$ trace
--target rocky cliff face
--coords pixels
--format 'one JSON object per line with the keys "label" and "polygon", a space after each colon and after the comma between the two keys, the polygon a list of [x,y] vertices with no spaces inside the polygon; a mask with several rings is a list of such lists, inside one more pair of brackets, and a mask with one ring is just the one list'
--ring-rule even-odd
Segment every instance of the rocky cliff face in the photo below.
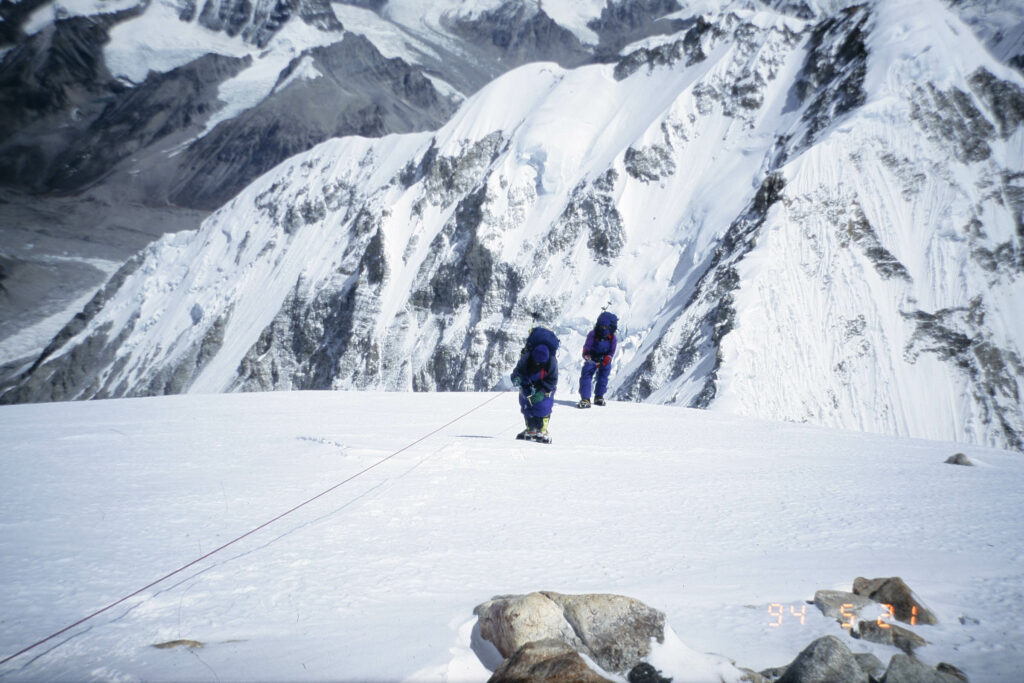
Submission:
{"label": "rocky cliff face", "polygon": [[[677,8],[675,3],[626,2],[609,5],[593,23],[601,45],[587,44],[532,3],[514,0],[478,11],[455,4],[422,24],[389,19],[387,3],[349,3],[377,12],[395,36],[381,39],[379,25],[369,32],[389,52],[397,40],[416,47],[385,58],[376,44],[359,34],[361,24],[346,30],[329,3],[318,1],[182,0],[176,3],[141,4],[121,12],[73,16],[54,6],[51,21],[40,23],[50,6],[43,4],[32,17],[16,9],[28,3],[5,6],[3,19],[10,43],[0,65],[4,93],[0,101],[0,184],[37,193],[76,193],[103,183],[121,194],[153,204],[170,201],[177,205],[208,210],[220,206],[252,180],[276,164],[331,137],[356,134],[373,136],[437,128],[450,116],[457,101],[509,69],[532,61],[554,61],[569,67],[615,57],[613,48],[662,30],[658,17]],[[268,85],[287,81],[300,63],[305,71],[306,91],[299,94]],[[169,37],[128,50],[125,35],[156,29]],[[218,42],[202,29],[217,31],[233,41]],[[244,83],[263,95],[237,94]],[[224,97],[226,92],[246,102],[240,107]],[[108,62],[116,54],[114,73]],[[211,43],[205,55],[202,41]]]}
{"label": "rocky cliff face", "polygon": [[[860,429],[1022,448],[1022,258],[1022,80],[967,34],[915,24],[943,7],[923,0],[918,7],[860,6],[805,20],[769,12],[730,11],[684,22],[678,32],[639,47],[615,63],[564,69],[548,63],[510,71],[473,97],[437,132],[328,141],[266,174],[208,219],[199,232],[163,239],[140,256],[136,271],[109,285],[86,317],[64,332],[24,377],[1,396],[4,402],[200,391],[324,388],[459,390],[500,388],[532,323],[552,326],[562,339],[563,392],[573,393],[579,346],[598,311],[607,305],[623,319],[613,396]],[[427,91],[399,78],[406,102]]]}
{"label": "rocky cliff face", "polygon": [[[311,50],[292,61],[279,80],[280,85],[263,101],[189,145],[169,166],[173,174],[170,198],[173,203],[214,209],[226,202],[254,178],[278,164],[282,160],[306,150],[327,138],[354,135],[373,137],[439,127],[455,109],[450,100],[440,95],[429,79],[400,59],[386,59],[362,36],[349,35],[337,43]],[[299,69],[315,75],[311,78],[294,77]]]}
{"label": "rocky cliff face", "polygon": [[[221,107],[220,88],[255,65],[253,57],[207,54],[166,72],[151,72],[144,82],[130,88],[110,74],[102,56],[109,26],[133,13],[100,19],[78,18],[58,21],[7,56],[0,69],[5,86],[3,102],[5,127],[0,138],[0,182],[32,191],[74,193],[102,182],[154,204],[169,201],[181,206],[210,209],[220,206],[251,180],[283,160],[330,137],[353,134],[378,136],[388,133],[436,128],[453,112],[453,101],[440,95],[421,71],[399,59],[386,59],[365,37],[348,35],[327,46],[303,50],[282,70],[276,87],[258,103],[207,131],[208,123]],[[292,77],[299,65],[308,73],[303,77]]]}
{"label": "rocky cliff face", "polygon": [[237,35],[261,48],[266,47],[270,40],[291,18],[296,17],[308,24],[326,31],[342,30],[342,26],[326,0],[258,0],[254,3],[249,0],[205,0],[199,8],[194,0],[182,0],[179,6],[179,19],[186,22],[197,19],[199,24],[214,31],[222,31],[231,36]]}

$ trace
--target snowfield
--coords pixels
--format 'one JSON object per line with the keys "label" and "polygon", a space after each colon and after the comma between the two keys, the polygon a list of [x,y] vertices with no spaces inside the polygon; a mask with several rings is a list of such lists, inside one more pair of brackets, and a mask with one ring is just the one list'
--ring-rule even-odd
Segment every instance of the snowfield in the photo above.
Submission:
{"label": "snowfield", "polygon": [[[305,680],[484,681],[501,658],[474,634],[473,607],[496,595],[542,590],[623,593],[665,612],[672,634],[652,659],[673,681],[734,680],[737,673],[727,661],[756,670],[787,664],[813,639],[836,634],[855,652],[871,651],[886,664],[896,649],[849,638],[838,623],[806,604],[820,588],[849,590],[855,577],[901,576],[941,623],[913,628],[930,643],[916,652],[930,666],[944,660],[961,668],[973,682],[1024,680],[1024,628],[1018,614],[1024,594],[1024,459],[1015,453],[953,443],[902,439],[646,404],[616,403],[584,412],[568,407],[579,368],[566,365],[549,446],[513,440],[521,425],[514,394],[310,392],[179,396],[0,407],[0,605],[0,660],[227,544],[223,549],[0,666],[0,680]],[[961,450],[976,467],[943,464]],[[204,646],[152,647],[175,640],[195,640]]]}

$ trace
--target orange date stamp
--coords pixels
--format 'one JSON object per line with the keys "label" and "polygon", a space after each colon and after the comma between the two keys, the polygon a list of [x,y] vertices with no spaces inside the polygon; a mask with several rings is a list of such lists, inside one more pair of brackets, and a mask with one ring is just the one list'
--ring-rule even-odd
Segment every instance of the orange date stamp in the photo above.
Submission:
{"label": "orange date stamp", "polygon": [[[773,620],[768,625],[774,628],[781,627],[786,620],[792,622],[795,618],[801,626],[806,623],[807,604],[801,605],[799,611],[792,605],[788,605],[788,613],[785,605],[778,603],[771,603],[768,608],[769,615]],[[840,622],[843,629],[854,629],[858,620],[857,614],[853,611],[855,606],[850,603],[846,603],[841,606],[840,613],[842,618]],[[881,604],[885,611],[874,620],[878,626],[883,629],[891,628],[890,621],[894,618],[895,612],[894,606],[890,604]],[[910,625],[917,625],[918,606],[912,606],[910,621]]]}

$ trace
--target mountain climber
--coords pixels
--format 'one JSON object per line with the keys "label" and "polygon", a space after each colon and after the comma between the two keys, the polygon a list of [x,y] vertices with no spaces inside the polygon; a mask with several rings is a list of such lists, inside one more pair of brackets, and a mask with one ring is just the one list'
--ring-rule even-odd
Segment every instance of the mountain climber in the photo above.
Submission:
{"label": "mountain climber", "polygon": [[542,327],[532,328],[518,362],[511,375],[513,385],[519,387],[519,403],[527,428],[515,438],[551,443],[547,428],[554,403],[553,396],[556,388],[558,371],[556,354],[559,344],[557,336],[551,331]]}
{"label": "mountain climber", "polygon": [[594,328],[588,333],[582,352],[584,362],[580,378],[579,391],[581,398],[577,405],[581,408],[591,408],[591,393],[595,373],[596,381],[594,404],[601,406],[605,405],[604,395],[607,389],[611,361],[615,353],[617,345],[616,331],[618,319],[613,313],[604,310],[598,317]]}

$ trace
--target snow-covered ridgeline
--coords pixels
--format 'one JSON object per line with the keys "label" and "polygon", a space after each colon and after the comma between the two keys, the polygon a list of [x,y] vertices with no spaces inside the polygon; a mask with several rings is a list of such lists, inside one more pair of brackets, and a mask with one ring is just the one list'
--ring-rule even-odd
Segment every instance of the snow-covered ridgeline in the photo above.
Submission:
{"label": "snow-covered ridgeline", "polygon": [[[159,242],[96,316],[3,400],[45,399],[233,389],[316,388],[465,389],[494,387],[505,377],[530,323],[550,323],[562,337],[563,392],[571,392],[577,352],[597,310],[610,303],[625,325],[614,389],[622,397],[714,407],[758,416],[1020,447],[1020,250],[1021,78],[991,58],[940,2],[921,1],[901,10],[881,3],[808,24],[768,12],[728,12],[612,65],[565,69],[546,63],[513,70],[478,93],[438,133],[330,141],[279,166],[209,219],[200,232]],[[92,366],[77,349],[105,349],[106,363]]]}

